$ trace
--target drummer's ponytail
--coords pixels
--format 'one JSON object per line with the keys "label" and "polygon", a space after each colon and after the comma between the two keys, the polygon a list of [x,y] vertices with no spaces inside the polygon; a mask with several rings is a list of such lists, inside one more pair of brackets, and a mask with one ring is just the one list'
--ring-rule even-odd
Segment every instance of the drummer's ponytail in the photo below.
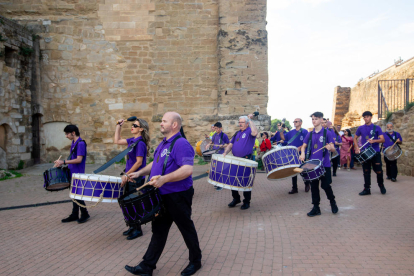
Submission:
{"label": "drummer's ponytail", "polygon": [[149,126],[147,122],[145,120],[141,119],[137,119],[138,123],[139,121],[140,126],[143,130],[141,134],[142,137],[145,144],[146,144],[147,150],[147,155],[149,154],[150,148],[150,141],[149,130]]}

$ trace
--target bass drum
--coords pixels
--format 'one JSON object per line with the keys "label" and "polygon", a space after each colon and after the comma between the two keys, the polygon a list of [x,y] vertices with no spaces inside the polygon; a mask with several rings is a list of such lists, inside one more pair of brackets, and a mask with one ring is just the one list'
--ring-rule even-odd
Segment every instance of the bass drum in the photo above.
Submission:
{"label": "bass drum", "polygon": [[196,151],[197,155],[201,157],[203,156],[203,152],[207,150],[205,148],[210,142],[211,144],[211,139],[207,138],[206,139],[198,141],[196,144]]}

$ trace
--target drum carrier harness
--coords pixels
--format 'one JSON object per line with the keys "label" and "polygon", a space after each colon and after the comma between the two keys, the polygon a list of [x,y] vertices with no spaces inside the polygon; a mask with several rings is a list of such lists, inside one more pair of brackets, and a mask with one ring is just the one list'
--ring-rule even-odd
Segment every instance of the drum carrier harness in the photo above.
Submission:
{"label": "drum carrier harness", "polygon": [[287,145],[291,144],[301,133],[302,135],[303,128],[300,128],[300,129],[287,143]]}
{"label": "drum carrier harness", "polygon": [[[392,138],[392,137],[387,131],[386,133],[387,135],[394,144],[396,144],[399,149],[401,149],[398,143],[396,143],[396,140]],[[382,143],[381,146],[381,151],[382,151],[384,147],[384,143]]]}
{"label": "drum carrier harness", "polygon": [[[306,155],[306,160],[309,160],[311,154],[312,142],[312,137],[313,131],[311,131],[310,134]],[[326,138],[327,130],[328,129],[324,128],[323,137],[323,147],[327,146],[326,145]],[[323,158],[325,157],[326,153],[326,148],[324,148],[323,151]]]}

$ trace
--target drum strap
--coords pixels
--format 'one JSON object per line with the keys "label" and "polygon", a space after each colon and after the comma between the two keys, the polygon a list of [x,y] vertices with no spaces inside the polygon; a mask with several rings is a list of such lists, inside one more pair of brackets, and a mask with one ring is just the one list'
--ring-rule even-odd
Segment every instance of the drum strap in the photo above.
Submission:
{"label": "drum strap", "polygon": [[[327,146],[326,145],[326,140],[327,130],[328,129],[324,128],[323,137],[323,147]],[[323,150],[323,159],[325,156],[327,151],[325,147]]]}
{"label": "drum strap", "polygon": [[[391,135],[387,132],[386,131],[386,135],[390,138],[391,141],[395,143],[397,141],[393,139]],[[381,152],[383,148],[383,146],[384,145],[382,142],[381,147]],[[401,149],[399,145],[397,144],[396,144],[398,148],[400,148]]]}
{"label": "drum strap", "polygon": [[312,137],[313,131],[311,131],[310,134],[308,144],[306,156],[306,160],[309,160],[312,146]]}
{"label": "drum strap", "polygon": [[73,149],[70,153],[70,154],[67,159],[67,160],[71,160],[73,154],[76,150],[79,142],[83,142],[85,143],[85,146],[87,146],[86,142],[83,140],[81,140],[79,141],[79,138],[75,145]]}
{"label": "drum strap", "polygon": [[301,133],[302,135],[303,128],[301,128],[300,131],[299,131],[288,141],[287,145],[291,144]]}
{"label": "drum strap", "polygon": [[[223,140],[223,132],[221,132],[220,139],[219,140],[219,144],[221,144]],[[213,136],[213,140],[212,138],[213,142],[214,144],[214,136],[218,134],[216,132]]]}

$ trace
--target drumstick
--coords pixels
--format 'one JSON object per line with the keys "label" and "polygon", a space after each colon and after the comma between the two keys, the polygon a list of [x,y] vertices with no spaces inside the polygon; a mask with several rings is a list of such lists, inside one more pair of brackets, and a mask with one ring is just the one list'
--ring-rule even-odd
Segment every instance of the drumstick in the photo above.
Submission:
{"label": "drumstick", "polygon": [[374,138],[373,136],[372,138],[368,139],[368,140],[365,144],[360,147],[361,148],[362,148],[367,144],[370,142],[368,141]]}
{"label": "drumstick", "polygon": [[[314,154],[325,148],[326,148],[327,145],[314,152],[312,153]],[[332,144],[333,143],[329,143],[328,145]]]}
{"label": "drumstick", "polygon": [[[63,155],[60,155],[57,161],[59,161],[62,156]],[[56,163],[55,165],[52,167],[56,167]]]}
{"label": "drumstick", "polygon": [[135,189],[138,191],[145,187],[146,186],[150,185],[156,180],[162,176],[158,175],[156,177],[155,175],[152,179],[151,177],[151,180],[142,186],[138,188]]}
{"label": "drumstick", "polygon": [[300,173],[304,170],[301,168],[296,168],[292,170],[295,172]]}
{"label": "drumstick", "polygon": [[397,144],[398,140],[391,146],[391,149]]}

